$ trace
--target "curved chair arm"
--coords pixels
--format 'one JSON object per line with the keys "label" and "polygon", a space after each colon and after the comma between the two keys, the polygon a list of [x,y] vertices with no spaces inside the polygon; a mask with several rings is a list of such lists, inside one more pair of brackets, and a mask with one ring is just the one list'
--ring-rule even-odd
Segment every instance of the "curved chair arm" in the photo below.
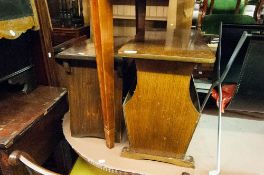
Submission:
{"label": "curved chair arm", "polygon": [[254,13],[254,17],[258,24],[261,22],[261,13],[263,9],[264,1],[264,0],[259,0],[256,6]]}
{"label": "curved chair arm", "polygon": [[[21,163],[25,165],[28,171],[30,170],[28,169],[35,171],[37,173],[44,175],[60,175],[60,174],[53,172],[44,168],[37,164],[36,163],[31,156],[26,153],[22,151],[13,151],[9,156],[8,162],[9,160],[10,165],[15,166]],[[33,173],[31,172],[30,172],[31,174]]]}

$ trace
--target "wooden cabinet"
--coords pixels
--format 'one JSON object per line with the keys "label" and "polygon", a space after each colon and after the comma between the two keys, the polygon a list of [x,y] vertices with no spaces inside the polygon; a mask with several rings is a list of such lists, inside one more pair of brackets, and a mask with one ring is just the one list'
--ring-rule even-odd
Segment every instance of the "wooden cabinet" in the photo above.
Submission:
{"label": "wooden cabinet", "polygon": [[[14,7],[16,4],[20,5],[24,3],[29,6],[33,13],[26,17],[28,20],[24,17],[6,20],[8,24],[5,27],[11,27],[13,35],[18,37],[12,38],[12,43],[16,41],[20,34],[24,33],[30,38],[32,42],[21,42],[20,44],[30,45],[26,49],[22,49],[23,47],[12,49],[14,51],[28,52],[28,57],[32,58],[32,64],[36,72],[37,84],[37,88],[27,94],[16,91],[10,91],[14,88],[5,88],[7,81],[0,85],[0,169],[0,174],[15,175],[20,175],[24,174],[20,167],[11,167],[7,160],[10,153],[15,150],[22,150],[29,154],[39,163],[44,163],[54,150],[63,137],[61,129],[61,119],[68,110],[67,93],[65,89],[48,87],[43,85],[57,85],[57,76],[55,72],[55,60],[53,59],[53,51],[51,39],[51,28],[46,0],[24,0],[18,1],[1,1],[0,5],[2,9],[6,5],[10,7],[10,2],[13,9],[17,9],[16,13],[23,14],[23,12]],[[6,30],[3,29],[4,25],[0,24],[1,28],[1,33],[10,33],[10,29]],[[29,27],[25,25],[33,20],[37,24]],[[14,84],[19,84],[21,78],[18,73],[17,80]],[[11,55],[2,53],[0,56],[6,55],[5,60]],[[1,49],[2,52],[9,51],[8,49]],[[30,72],[30,75],[34,77],[34,73]],[[22,62],[21,57],[22,53],[18,59]],[[8,22],[15,21],[12,25]],[[5,64],[1,59],[0,64]],[[28,31],[33,28],[35,31]],[[12,63],[17,65],[17,62]]]}
{"label": "wooden cabinet", "polygon": [[27,95],[19,93],[11,93],[4,90],[0,90],[0,165],[1,169],[0,174],[9,175],[24,175],[22,167],[11,167],[7,160],[10,153],[15,150],[21,150],[27,153],[35,159],[38,163],[43,164],[54,150],[56,146],[63,137],[61,124],[61,120],[68,109],[66,90],[61,88],[55,88],[43,86],[37,88]]}

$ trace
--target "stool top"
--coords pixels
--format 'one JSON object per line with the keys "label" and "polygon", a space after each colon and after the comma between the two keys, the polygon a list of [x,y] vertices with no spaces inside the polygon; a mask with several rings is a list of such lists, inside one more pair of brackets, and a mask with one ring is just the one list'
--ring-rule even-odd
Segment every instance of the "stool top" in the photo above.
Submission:
{"label": "stool top", "polygon": [[[71,47],[57,54],[55,57],[60,60],[85,60],[95,61],[96,54],[95,52],[94,41],[93,43],[91,39],[86,39],[76,43]],[[119,47],[120,49],[120,46],[130,40],[132,38],[126,37],[114,37],[114,48],[116,53]]]}
{"label": "stool top", "polygon": [[154,31],[146,32],[145,39],[146,40],[138,42],[133,40],[124,45],[119,49],[118,54],[121,57],[141,59],[163,60],[168,61],[192,62],[195,63],[214,63],[215,59],[215,55],[206,44],[202,36],[199,31],[195,30],[169,30],[165,31]]}

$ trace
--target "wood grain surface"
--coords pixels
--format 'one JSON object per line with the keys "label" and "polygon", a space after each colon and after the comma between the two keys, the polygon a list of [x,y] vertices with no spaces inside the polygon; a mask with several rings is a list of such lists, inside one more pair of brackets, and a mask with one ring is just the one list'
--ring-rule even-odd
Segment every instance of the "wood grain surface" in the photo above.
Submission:
{"label": "wood grain surface", "polygon": [[76,38],[83,36],[85,36],[89,37],[90,33],[90,26],[80,26],[82,27],[68,28],[63,28],[59,27],[57,28],[53,27],[52,33],[53,45],[56,46],[71,39]]}
{"label": "wood grain surface", "polygon": [[111,148],[114,147],[114,133],[115,129],[114,114],[114,65],[113,32],[112,5],[110,0],[90,0],[91,13],[91,17],[94,34],[94,39],[96,51],[96,58],[100,89],[100,92],[102,104],[102,109],[104,120],[104,127],[106,142],[107,147]]}
{"label": "wood grain surface", "polygon": [[[94,61],[96,56],[96,53],[94,43],[91,39],[83,38],[82,37],[79,41],[75,42],[72,46],[67,48],[56,55],[54,56],[59,59],[70,60],[90,60]],[[126,43],[132,39],[132,37],[124,37],[120,36],[122,37],[114,37],[114,47],[115,55],[117,54],[118,50],[119,49]]]}
{"label": "wood grain surface", "polygon": [[47,2],[46,0],[41,1],[35,0],[36,9],[37,9],[38,16],[40,27],[39,33],[40,41],[41,48],[42,52],[43,60],[44,65],[41,65],[45,67],[45,71],[48,81],[48,85],[58,86],[59,84],[58,82],[59,80],[56,74],[56,66],[57,66],[54,59],[52,59],[54,55],[53,54],[52,42],[51,35],[52,28],[48,9]]}
{"label": "wood grain surface", "polygon": [[[71,126],[72,136],[77,137],[81,137],[90,136],[94,137],[105,138],[104,134],[103,119],[102,109],[98,76],[96,66],[95,50],[94,43],[89,39],[84,39],[76,43],[71,47],[59,53],[55,56],[58,61],[61,62],[67,63],[68,67],[68,73],[64,72],[69,81],[69,99],[71,115]],[[124,124],[122,104],[122,87],[123,83],[122,78],[118,75],[118,71],[121,66],[117,58],[114,63],[116,64],[114,74],[114,87],[115,103],[114,107],[115,115],[115,138],[116,142],[120,142],[122,133],[123,124]],[[115,41],[115,45],[119,48],[120,42],[123,43],[129,39],[121,37],[117,37]]]}
{"label": "wood grain surface", "polygon": [[190,63],[171,62],[167,61],[149,60],[144,60],[136,59],[137,73],[137,85],[133,95],[124,106],[124,112],[130,146],[129,148],[130,152],[140,153],[150,155],[154,155],[178,159],[184,159],[185,154],[199,119],[199,113],[193,104],[190,94],[190,86],[191,76],[194,64]]}
{"label": "wood grain surface", "polygon": [[[104,126],[102,110],[98,76],[95,61],[95,57],[93,57],[93,61],[80,62],[74,65],[70,65],[71,72],[67,76],[69,79],[69,99],[71,115],[71,128],[72,136],[79,137],[90,136],[102,138],[105,138],[104,131]],[[114,107],[115,113],[115,138],[116,142],[120,142],[121,138],[122,130],[121,131],[122,125],[123,116],[122,105],[122,79],[118,76],[117,71],[114,72],[115,92],[115,103]],[[77,62],[77,60],[74,61]]]}
{"label": "wood grain surface", "polygon": [[14,93],[16,94],[1,92],[0,93],[0,148],[7,148],[13,144],[13,143],[27,127],[29,127],[32,122],[35,122],[45,114],[59,98],[57,98],[66,95],[66,90],[61,88],[53,88],[41,86],[35,90],[31,93],[27,95],[20,93]]}
{"label": "wood grain surface", "polygon": [[157,31],[157,33],[161,33],[162,39],[156,39],[155,35],[149,35],[146,32],[145,41],[143,42],[137,42],[133,40],[129,42],[119,49],[118,54],[121,57],[143,59],[161,60],[174,61],[186,62],[205,63],[214,63],[215,59],[215,55],[206,44],[203,39],[199,31],[191,30],[177,30],[172,32],[168,30],[167,32]]}
{"label": "wood grain surface", "polygon": [[71,115],[71,130],[72,136],[76,137],[91,136],[102,138],[104,138],[102,110],[101,103],[99,88],[99,84],[97,75],[97,71],[95,65],[92,67],[87,67],[89,66],[81,67],[71,67],[71,73],[68,75],[69,79],[69,99]]}
{"label": "wood grain surface", "polygon": [[0,164],[1,170],[0,174],[15,175],[24,175],[22,167],[11,167],[7,160],[10,153],[15,150],[21,150],[31,155],[38,163],[43,164],[54,150],[59,142],[63,137],[61,124],[62,118],[67,111],[68,111],[67,96],[65,89],[39,86],[39,87],[27,95],[19,93],[7,93],[3,90],[0,94],[0,128],[1,126],[0,134],[1,138],[0,143]]}

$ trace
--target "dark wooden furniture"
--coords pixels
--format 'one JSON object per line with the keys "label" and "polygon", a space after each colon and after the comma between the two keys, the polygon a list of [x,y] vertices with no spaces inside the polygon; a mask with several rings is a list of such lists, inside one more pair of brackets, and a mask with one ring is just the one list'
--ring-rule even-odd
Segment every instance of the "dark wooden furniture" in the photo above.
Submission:
{"label": "dark wooden furniture", "polygon": [[161,40],[146,36],[144,42],[131,41],[124,45],[118,52],[119,56],[130,59],[135,59],[137,70],[137,84],[133,94],[124,104],[124,112],[130,146],[122,151],[122,156],[138,159],[148,159],[161,161],[183,166],[194,167],[192,160],[185,157],[185,153],[192,138],[193,133],[199,120],[199,107],[197,107],[197,96],[193,91],[192,81],[191,77],[194,65],[197,63],[214,63],[215,57],[211,50],[204,42],[200,33],[190,29],[188,30],[176,30],[172,33],[169,31],[165,33],[164,40]]}
{"label": "dark wooden furniture", "polygon": [[61,124],[62,118],[68,110],[67,97],[66,89],[41,86],[39,87],[27,95],[20,93],[10,93],[3,90],[0,93],[0,137],[1,135],[0,144],[0,160],[1,174],[8,175],[19,175],[23,174],[23,170],[20,167],[12,168],[7,161],[9,154],[15,150],[22,150],[30,155],[40,164],[44,163],[52,152],[58,143],[63,137]]}
{"label": "dark wooden furniture", "polygon": [[53,46],[57,46],[57,45],[67,41],[71,39],[80,37],[84,35],[86,35],[88,38],[90,35],[90,26],[81,26],[83,27],[69,28],[55,28],[55,26],[52,30],[52,34]]}
{"label": "dark wooden furniture", "polygon": [[59,81],[60,81],[56,71],[56,63],[54,59],[52,59],[54,55],[53,54],[52,40],[51,31],[52,31],[51,24],[49,20],[49,14],[46,0],[42,1],[35,0],[35,3],[38,15],[40,27],[39,31],[36,37],[37,39],[34,41],[32,50],[37,50],[35,54],[36,60],[34,63],[35,67],[37,71],[37,75],[38,83],[44,85],[50,85],[55,86],[59,85]]}
{"label": "dark wooden furniture", "polygon": [[[76,43],[71,47],[61,52],[56,55],[56,59],[64,66],[65,70],[65,74],[68,80],[69,98],[71,118],[71,132],[72,136],[77,137],[91,136],[94,137],[105,138],[104,131],[104,126],[99,84],[98,76],[96,67],[97,67],[95,54],[95,50],[94,43],[84,38],[83,40]],[[123,123],[122,94],[122,90],[123,82],[120,76],[122,67],[121,61],[117,59],[115,60],[114,77],[114,94],[115,130],[115,138],[116,142],[120,142],[122,133]],[[120,41],[123,43],[127,42],[128,38],[118,38],[116,41],[117,46]]]}
{"label": "dark wooden furniture", "polygon": [[[7,92],[7,88],[3,88],[3,83],[0,86],[0,122],[1,128],[0,132],[1,137],[0,141],[1,155],[1,161],[0,165],[1,169],[1,174],[23,174],[23,171],[19,167],[14,169],[10,167],[7,161],[7,158],[12,151],[18,149],[24,150],[34,157],[41,164],[47,159],[51,152],[55,150],[57,143],[63,139],[63,136],[61,132],[61,118],[68,109],[65,89],[60,89],[40,86],[28,95],[16,92]],[[31,0],[32,4],[35,4],[35,8],[37,12],[39,27],[37,31],[22,31],[18,30],[18,32],[26,32],[25,35],[29,35],[31,42],[20,44],[30,44],[25,51],[32,60],[36,74],[38,85],[57,85],[57,76],[55,72],[55,60],[53,59],[53,50],[51,40],[51,29],[46,1]],[[19,85],[20,80],[18,76],[17,81]],[[31,76],[36,75],[31,72]]]}

